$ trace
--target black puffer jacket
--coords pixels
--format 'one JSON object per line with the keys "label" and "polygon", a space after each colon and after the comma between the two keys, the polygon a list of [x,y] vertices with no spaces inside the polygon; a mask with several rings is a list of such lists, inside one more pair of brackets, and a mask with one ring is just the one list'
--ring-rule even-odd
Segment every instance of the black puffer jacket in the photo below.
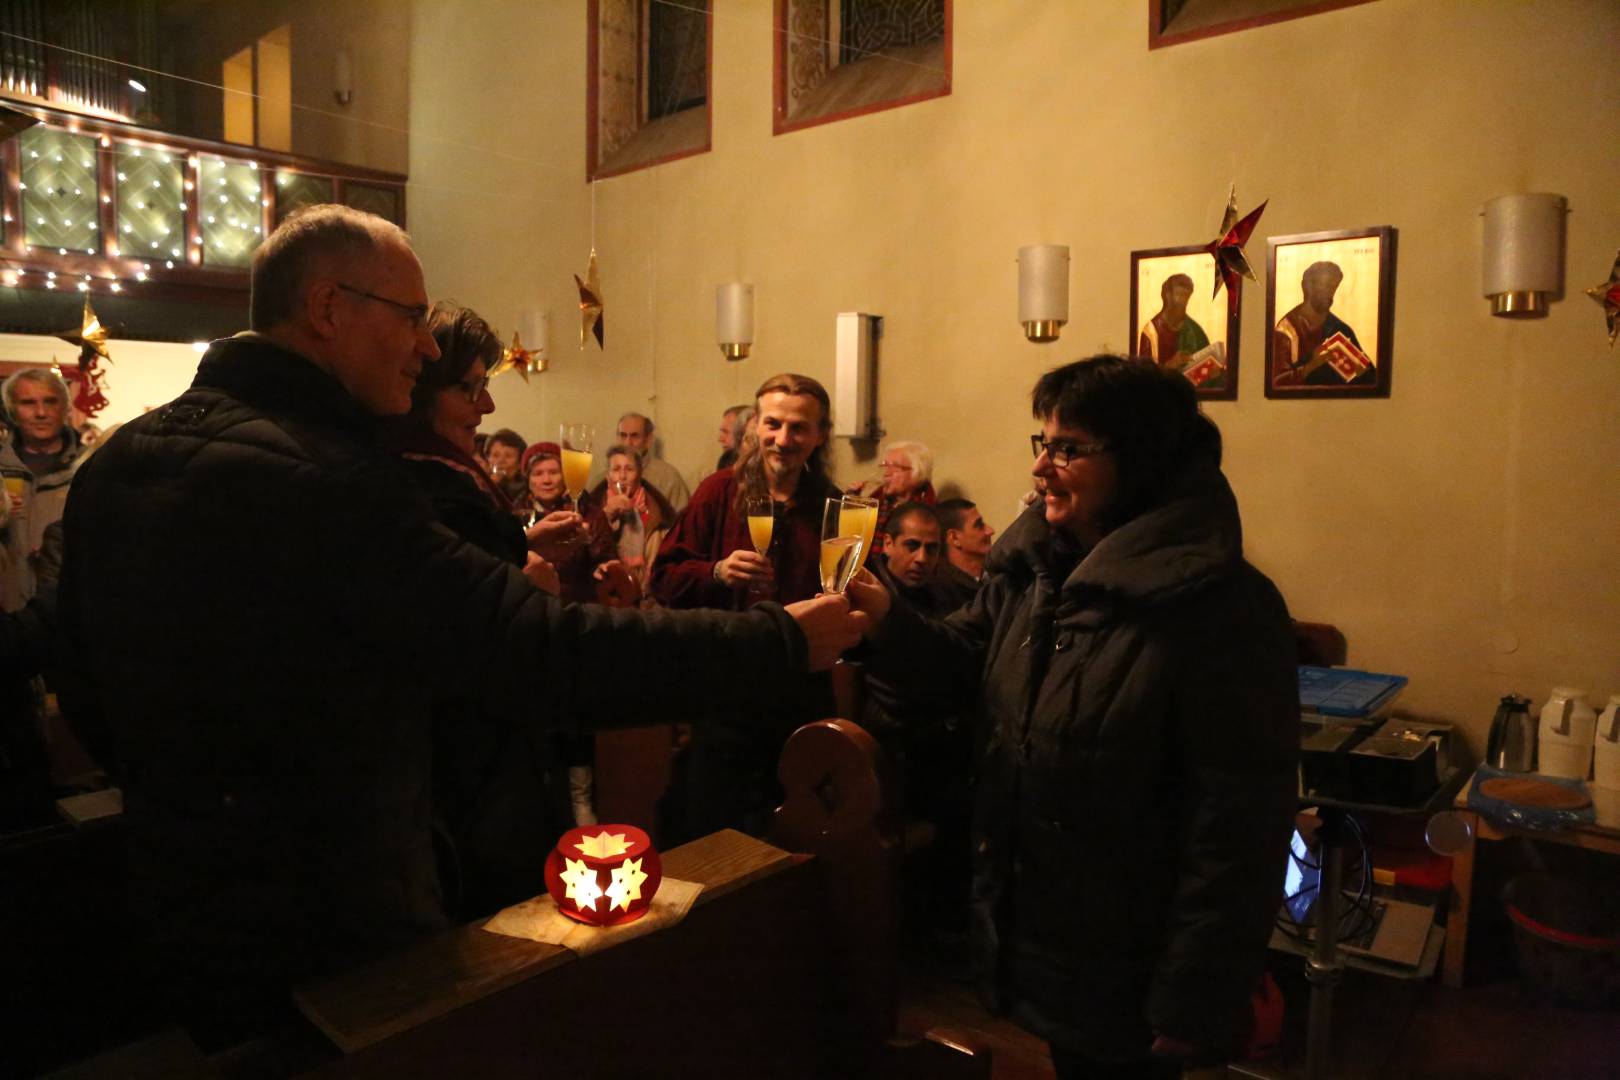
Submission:
{"label": "black puffer jacket", "polygon": [[441,525],[395,461],[375,449],[373,424],[335,380],[297,355],[250,335],[214,343],[186,395],[128,424],[80,471],[67,512],[62,617],[75,657],[100,697],[123,767],[133,891],[160,940],[193,965],[273,977],[296,975],[444,922],[430,836],[431,717],[435,701],[476,691],[484,708],[513,722],[559,731],[644,722],[644,695],[625,692],[624,672],[662,695],[672,720],[704,720],[718,708],[741,715],[752,695],[804,665],[804,639],[782,609],[769,604],[744,614],[623,612],[562,604],[528,586],[518,569],[460,541]]}
{"label": "black puffer jacket", "polygon": [[1104,1060],[1145,1057],[1155,1032],[1219,1051],[1240,1035],[1281,891],[1296,788],[1297,680],[1288,615],[1277,589],[1243,559],[1236,502],[1217,468],[1193,467],[1171,499],[1112,532],[1083,558],[1056,550],[1039,504],[1023,515],[995,545],[988,567],[992,576],[970,607],[933,624],[895,605],[870,660],[884,674],[944,685],[941,706],[979,696],[982,708],[974,835],[975,960],[990,992],[1040,1034]]}

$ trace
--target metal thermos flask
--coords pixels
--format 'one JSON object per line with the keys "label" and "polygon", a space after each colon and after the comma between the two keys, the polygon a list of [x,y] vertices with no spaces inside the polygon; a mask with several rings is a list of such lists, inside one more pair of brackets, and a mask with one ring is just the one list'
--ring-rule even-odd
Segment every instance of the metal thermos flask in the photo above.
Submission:
{"label": "metal thermos flask", "polygon": [[1486,754],[1486,763],[1503,771],[1528,772],[1534,768],[1537,737],[1537,726],[1529,711],[1530,700],[1510,694],[1501,698],[1490,729]]}

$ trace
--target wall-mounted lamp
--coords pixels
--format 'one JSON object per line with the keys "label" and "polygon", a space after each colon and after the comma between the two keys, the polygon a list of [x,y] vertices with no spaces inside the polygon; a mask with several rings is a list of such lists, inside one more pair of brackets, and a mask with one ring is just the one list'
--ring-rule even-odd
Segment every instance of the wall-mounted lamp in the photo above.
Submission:
{"label": "wall-mounted lamp", "polygon": [[519,321],[519,330],[525,347],[530,354],[529,361],[529,370],[533,373],[543,373],[549,368],[549,316],[544,310],[528,310],[521,315]]}
{"label": "wall-mounted lamp", "polygon": [[738,361],[749,355],[754,333],[754,291],[752,283],[728,283],[717,286],[716,334],[720,349],[727,360]]}
{"label": "wall-mounted lamp", "polygon": [[836,315],[835,356],[835,383],[833,397],[834,435],[859,440],[880,438],[883,433],[875,411],[878,342],[881,336],[883,320],[881,316],[855,312],[843,312]]}
{"label": "wall-mounted lamp", "polygon": [[1033,342],[1046,343],[1057,340],[1069,314],[1069,248],[1065,245],[1032,245],[1019,248],[1018,254],[1019,282],[1019,320],[1028,339]]}
{"label": "wall-mounted lamp", "polygon": [[339,105],[348,105],[352,102],[354,88],[352,56],[347,48],[339,48],[334,56],[333,75],[334,98]]}
{"label": "wall-mounted lamp", "polygon": [[1560,293],[1564,219],[1568,206],[1563,196],[1547,192],[1501,196],[1486,203],[1483,210],[1483,293],[1492,302],[1492,315],[1513,318],[1545,317],[1550,296]]}

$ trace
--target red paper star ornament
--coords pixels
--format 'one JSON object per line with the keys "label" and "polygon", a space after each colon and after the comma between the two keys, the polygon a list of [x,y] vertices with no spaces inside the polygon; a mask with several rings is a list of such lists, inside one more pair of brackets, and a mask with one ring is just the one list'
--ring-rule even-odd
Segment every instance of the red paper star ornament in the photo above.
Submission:
{"label": "red paper star ornament", "polygon": [[1241,278],[1257,279],[1247,259],[1244,249],[1268,202],[1264,202],[1239,220],[1234,186],[1231,191],[1220,229],[1220,235],[1205,248],[1215,260],[1216,271],[1212,295],[1218,295],[1224,283],[1229,293],[1229,307],[1235,310],[1239,301],[1238,294]]}
{"label": "red paper star ornament", "polygon": [[1586,294],[1604,307],[1609,336],[1609,342],[1612,347],[1620,336],[1620,253],[1617,253],[1608,281],[1585,290]]}

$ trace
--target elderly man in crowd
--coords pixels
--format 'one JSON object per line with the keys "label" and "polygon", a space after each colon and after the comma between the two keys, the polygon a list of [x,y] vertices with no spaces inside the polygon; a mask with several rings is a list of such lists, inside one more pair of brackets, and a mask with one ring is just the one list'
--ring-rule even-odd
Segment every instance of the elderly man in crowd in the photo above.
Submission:
{"label": "elderly man in crowd", "polygon": [[691,497],[690,489],[678,469],[654,455],[654,437],[655,425],[651,419],[639,413],[629,412],[620,417],[617,425],[616,442],[634,451],[640,461],[643,482],[656,488],[668,501],[677,513],[685,509]]}
{"label": "elderly man in crowd", "polygon": [[944,534],[944,559],[939,568],[935,586],[943,598],[945,614],[966,605],[977,593],[985,579],[985,565],[995,534],[973,502],[961,497],[941,501],[936,508]]}
{"label": "elderly man in crowd", "polygon": [[68,423],[70,392],[61,377],[47,368],[29,368],[9,376],[0,387],[0,394],[15,435],[11,442],[0,449],[0,475],[3,479],[11,517],[6,527],[4,573],[0,575],[0,608],[10,613],[21,609],[36,592],[36,561],[49,527],[61,518],[76,464],[83,450],[79,437]]}
{"label": "elderly man in crowd", "polygon": [[[378,420],[406,412],[423,366],[437,359],[421,268],[403,231],[374,215],[327,204],[292,214],[254,254],[248,333],[213,343],[184,396],[123,426],[82,468],[67,514],[61,612],[80,674],[112,732],[125,799],[131,899],[155,951],[154,970],[175,979],[192,1023],[216,1042],[242,1035],[292,980],[446,924],[430,819],[434,703],[469,699],[531,733],[644,722],[646,693],[674,720],[753,716],[752,703],[830,661],[858,636],[861,621],[839,596],[739,613],[644,613],[564,604],[530,586],[518,570],[458,540],[434,521],[431,507],[373,442]],[[628,675],[645,693],[622,692]]]}
{"label": "elderly man in crowd", "polygon": [[894,441],[884,445],[880,452],[879,477],[875,482],[854,485],[847,489],[851,493],[861,493],[879,500],[876,528],[872,552],[882,554],[889,531],[887,524],[890,515],[900,506],[914,501],[932,506],[938,500],[931,481],[933,454],[928,445],[915,441]]}

